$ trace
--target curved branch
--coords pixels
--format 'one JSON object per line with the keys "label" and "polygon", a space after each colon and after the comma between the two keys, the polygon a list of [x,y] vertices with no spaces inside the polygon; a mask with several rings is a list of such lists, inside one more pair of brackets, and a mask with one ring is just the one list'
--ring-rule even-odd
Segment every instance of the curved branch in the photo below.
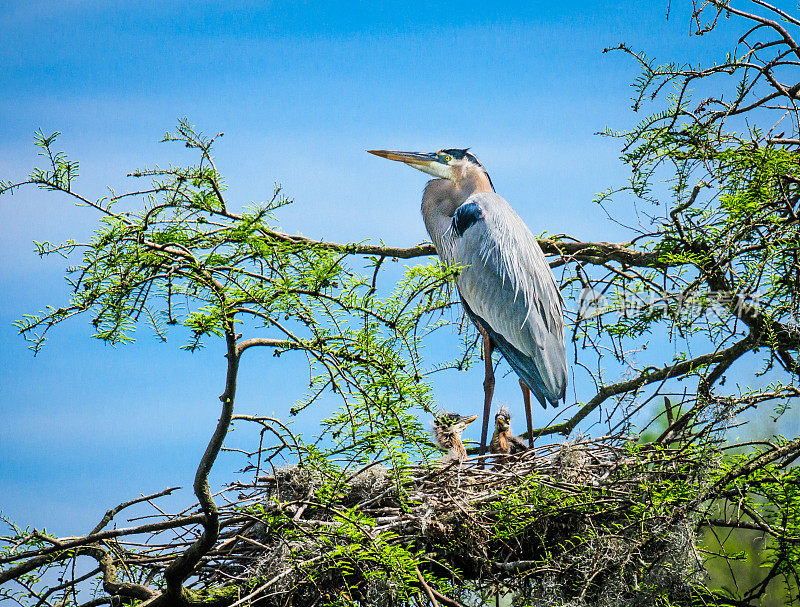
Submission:
{"label": "curved branch", "polygon": [[[729,0],[724,2],[720,0],[711,0],[711,3],[721,9],[733,14],[767,26],[771,28],[781,36],[786,44],[791,48],[796,56],[800,59],[800,48],[796,42],[786,29],[781,24],[776,21],[737,9],[731,7]],[[759,4],[784,16],[782,11],[778,11],[767,3],[754,0],[756,4]]]}
{"label": "curved branch", "polygon": [[[742,340],[723,350],[702,355],[686,361],[679,362],[671,366],[644,373],[635,378],[607,386],[601,387],[596,396],[580,408],[577,414],[567,421],[562,423],[534,430],[533,437],[555,434],[568,435],[581,421],[607,399],[612,396],[636,391],[645,385],[685,375],[700,367],[738,357],[752,345],[752,337],[749,335]],[[527,439],[527,433],[523,433],[522,437]]]}
{"label": "curved branch", "polygon": [[124,509],[132,505],[146,501],[152,500],[169,494],[181,488],[179,487],[172,487],[159,492],[124,502],[113,508],[108,510],[100,521],[89,534],[90,536],[100,532],[113,518],[117,514]]}
{"label": "curved branch", "polygon": [[95,558],[103,574],[103,588],[109,595],[118,596],[142,600],[146,600],[157,596],[158,592],[153,590],[146,586],[139,584],[127,582],[118,582],[116,579],[118,569],[116,560],[111,552],[99,546],[87,546],[78,550],[76,554],[83,554]]}
{"label": "curved branch", "polygon": [[[7,556],[0,557],[0,564],[10,563],[38,557],[45,557],[63,550],[67,550],[99,541],[131,535],[167,530],[203,522],[203,515],[197,514],[134,527],[113,529],[77,538],[64,538],[57,540],[49,540],[52,545],[45,548],[27,551]],[[10,570],[0,572],[0,585],[15,576]],[[231,522],[232,524],[249,520],[246,516],[242,516]],[[35,568],[38,564],[26,570],[29,571]]]}
{"label": "curved branch", "polygon": [[211,493],[208,477],[219,453],[231,423],[234,407],[239,361],[237,341],[233,319],[229,317],[227,321],[226,333],[227,353],[227,369],[225,390],[219,399],[223,402],[222,411],[215,430],[197,469],[194,484],[194,490],[204,514],[202,525],[204,530],[200,537],[179,557],[170,564],[165,571],[164,576],[168,589],[163,596],[166,602],[178,600],[184,595],[183,582],[189,577],[203,556],[211,550],[218,539],[220,530],[219,511]]}
{"label": "curved branch", "polygon": [[246,350],[252,347],[261,346],[279,348],[288,348],[292,346],[292,342],[285,340],[280,340],[269,338],[249,338],[238,343],[236,348],[237,356],[239,356]]}

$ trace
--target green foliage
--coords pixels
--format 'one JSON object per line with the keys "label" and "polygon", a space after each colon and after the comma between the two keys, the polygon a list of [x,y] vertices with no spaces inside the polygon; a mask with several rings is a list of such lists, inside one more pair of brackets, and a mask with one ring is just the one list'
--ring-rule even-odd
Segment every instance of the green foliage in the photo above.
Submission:
{"label": "green foliage", "polygon": [[[271,199],[237,214],[227,211],[223,184],[210,156],[215,138],[205,137],[184,121],[163,140],[182,143],[201,154],[198,165],[134,171],[133,176],[151,179],[151,186],[133,194],[117,195],[90,203],[105,215],[93,239],[87,244],[38,245],[40,255],[82,253],[82,261],[70,270],[69,280],[73,293],[69,305],[26,316],[16,324],[38,352],[51,327],[77,314],[89,313],[97,338],[112,344],[130,342],[140,321],[145,321],[165,341],[172,326],[183,326],[188,334],[183,348],[191,351],[203,347],[207,337],[222,337],[234,327],[250,332],[273,334],[266,340],[276,356],[301,354],[310,364],[309,392],[291,410],[295,414],[326,395],[337,395],[343,408],[321,425],[330,442],[330,451],[357,464],[387,455],[399,464],[432,451],[425,431],[415,415],[432,409],[430,389],[422,379],[434,370],[465,364],[463,359],[425,366],[420,343],[433,331],[449,322],[443,315],[452,304],[450,282],[457,271],[435,262],[405,269],[403,279],[388,292],[377,284],[386,256],[355,257],[346,250],[279,234],[270,225],[276,210],[290,202],[277,187]],[[29,179],[42,187],[70,193],[76,171],[64,152],[56,151],[57,133],[50,136],[37,135],[37,143],[54,163],[52,172],[35,171]],[[142,208],[116,212],[116,204],[132,197],[141,198]]]}
{"label": "green foliage", "polygon": [[[741,470],[749,470],[754,462],[772,452],[769,447],[753,451],[729,455],[722,459],[716,479],[732,478],[720,493],[723,497],[708,503],[705,515],[711,523],[706,529],[703,544],[705,565],[717,597],[746,603],[761,597],[766,605],[793,604],[800,592],[798,581],[798,564],[800,560],[800,497],[798,493],[800,469],[786,466],[786,461],[764,464],[742,475]],[[776,446],[785,448],[787,441],[779,441]]]}
{"label": "green foliage", "polygon": [[[269,347],[275,356],[304,361],[309,373],[308,391],[292,406],[292,415],[322,400],[339,399],[340,408],[320,423],[320,434],[307,444],[281,423],[272,433],[292,451],[280,453],[285,460],[302,462],[315,482],[309,498],[321,504],[335,504],[348,496],[348,481],[354,470],[368,464],[388,463],[388,479],[400,497],[410,462],[427,459],[435,450],[421,421],[434,407],[426,377],[439,370],[467,365],[474,349],[471,344],[453,360],[424,360],[422,342],[433,332],[451,323],[452,281],[458,270],[433,262],[402,269],[402,279],[389,288],[381,280],[393,259],[391,253],[364,255],[357,245],[335,245],[282,234],[271,227],[277,211],[290,202],[277,186],[270,199],[235,213],[228,208],[223,180],[214,167],[212,152],[215,137],[207,137],[182,120],[174,133],[166,133],[164,141],[178,142],[199,153],[197,165],[136,170],[132,175],[151,182],[140,190],[91,201],[74,192],[77,165],[55,148],[58,133],[36,139],[52,166],[52,171],[34,170],[28,181],[44,189],[59,191],[100,212],[103,218],[89,243],[38,244],[38,254],[80,258],[67,274],[72,293],[69,304],[26,316],[15,324],[38,353],[52,327],[78,314],[89,315],[95,337],[113,345],[132,341],[142,321],[162,340],[176,336],[185,340],[181,348],[191,351],[204,347],[210,339],[226,344],[230,368],[224,402],[232,408],[239,357],[252,347]],[[389,575],[393,590],[402,600],[418,593],[405,590],[415,555],[385,541],[392,534],[378,534],[364,550],[350,545],[359,525],[349,528],[345,514],[341,528],[328,547],[334,563],[369,562],[362,575]],[[0,193],[11,191],[22,184],[1,184]],[[37,549],[29,541],[16,546]]]}
{"label": "green foliage", "polygon": [[[422,422],[436,407],[428,381],[437,370],[466,368],[475,360],[475,333],[462,332],[459,354],[436,361],[426,347],[431,335],[452,323],[453,280],[460,270],[434,261],[403,267],[397,284],[385,284],[386,266],[403,250],[384,246],[327,243],[281,233],[274,226],[280,208],[291,202],[277,186],[268,200],[237,211],[229,203],[212,155],[214,141],[183,120],[163,140],[184,145],[198,155],[194,166],[141,169],[132,174],[149,182],[143,189],[90,201],[74,190],[79,166],[56,148],[58,133],[34,136],[45,163],[20,183],[0,182],[0,195],[27,184],[64,194],[100,213],[102,219],[90,242],[36,243],[38,254],[77,259],[68,271],[71,301],[22,318],[16,325],[38,353],[51,328],[78,314],[89,315],[97,338],[114,345],[131,341],[142,321],[163,341],[176,334],[188,351],[223,342],[229,362],[222,417],[194,485],[203,510],[203,534],[179,560],[196,548],[196,582],[214,588],[224,574],[223,593],[188,592],[179,579],[183,601],[233,601],[230,578],[265,602],[289,597],[295,605],[398,605],[432,601],[433,591],[468,600],[505,590],[521,605],[756,605],[781,588],[784,603],[800,601],[800,474],[795,466],[800,440],[765,439],[737,452],[725,446],[725,429],[764,402],[782,416],[799,395],[800,309],[800,114],[796,106],[800,84],[785,84],[800,54],[790,32],[800,21],[760,1],[752,3],[768,17],[753,16],[724,1],[693,2],[696,33],[705,35],[723,15],[755,23],[721,63],[705,67],[673,62],[664,64],[619,45],[642,69],[634,85],[633,111],[642,115],[629,130],[603,132],[622,141],[622,160],[631,170],[627,185],[600,193],[597,204],[628,213],[629,243],[582,243],[570,238],[544,242],[561,268],[565,295],[578,301],[572,328],[577,386],[594,385],[568,421],[535,431],[537,436],[569,432],[592,414],[603,426],[604,440],[577,448],[570,443],[540,459],[505,460],[494,469],[430,468],[434,450]],[[255,496],[229,508],[229,517],[245,516],[240,539],[270,546],[244,565],[212,551],[221,525],[206,479],[232,418],[237,369],[243,353],[257,346],[308,368],[308,387],[292,406],[292,414],[336,398],[339,406],[312,440],[292,434],[282,420],[249,417],[276,441],[252,453]],[[33,588],[49,568],[84,554],[111,565],[132,558],[125,575],[134,588],[115,586],[115,575],[102,571],[108,594],[128,601],[148,595],[146,571],[159,573],[175,554],[169,545],[148,562],[130,547],[110,555],[98,542],[61,550],[55,538],[12,527],[0,546],[0,563],[22,562],[14,579]],[[735,571],[751,563],[758,569],[746,585],[737,583]],[[759,536],[763,549],[757,558],[741,542]],[[32,589],[6,598],[38,595]]]}

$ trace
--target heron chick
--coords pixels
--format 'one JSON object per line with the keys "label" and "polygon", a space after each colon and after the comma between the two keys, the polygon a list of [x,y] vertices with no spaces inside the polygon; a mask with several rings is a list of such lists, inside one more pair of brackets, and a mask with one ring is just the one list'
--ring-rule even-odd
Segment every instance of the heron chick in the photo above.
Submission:
{"label": "heron chick", "polygon": [[433,431],[435,440],[440,447],[449,451],[442,459],[442,461],[463,460],[467,455],[461,436],[465,428],[478,417],[477,415],[465,416],[455,413],[450,413],[446,412],[437,416],[433,422]]}
{"label": "heron chick", "polygon": [[493,454],[515,454],[527,450],[528,447],[522,439],[512,434],[510,425],[511,417],[509,410],[505,407],[501,407],[495,417],[495,428],[493,436],[490,443],[490,452]]}

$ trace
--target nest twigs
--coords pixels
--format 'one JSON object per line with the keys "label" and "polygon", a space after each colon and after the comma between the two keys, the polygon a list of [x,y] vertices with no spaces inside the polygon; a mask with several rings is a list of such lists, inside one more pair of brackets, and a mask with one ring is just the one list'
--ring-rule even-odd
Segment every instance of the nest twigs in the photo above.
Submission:
{"label": "nest twigs", "polygon": [[[234,482],[219,494],[221,531],[218,542],[201,560],[186,587],[227,604],[311,606],[319,601],[389,605],[413,604],[417,599],[455,606],[471,602],[476,593],[507,592],[535,603],[577,600],[589,602],[614,593],[626,601],[637,588],[655,584],[670,588],[673,594],[687,593],[692,577],[697,514],[689,506],[709,493],[696,469],[701,458],[687,448],[629,444],[615,437],[540,446],[517,455],[472,457],[467,460],[390,470],[373,461],[357,469],[340,469],[326,462],[295,464],[273,469],[269,476],[257,467],[252,482]],[[50,565],[67,564],[79,554],[106,558],[107,588],[116,589],[123,578],[141,597],[175,557],[201,533],[195,509],[170,516],[157,507],[158,517],[136,527],[99,531],[84,538],[43,541],[35,556]],[[76,546],[102,546],[104,553],[92,550],[75,551]]]}
{"label": "nest twigs", "polygon": [[[585,598],[608,587],[608,580],[636,576],[666,576],[664,563],[672,576],[687,580],[685,560],[694,543],[686,536],[680,542],[668,535],[688,530],[666,503],[642,509],[643,492],[654,491],[684,472],[679,469],[684,458],[677,450],[659,447],[633,454],[620,440],[593,440],[556,445],[543,445],[514,456],[480,456],[436,466],[408,466],[398,484],[387,470],[372,464],[348,475],[334,475],[348,482],[333,486],[323,472],[297,466],[286,467],[241,488],[248,495],[238,507],[251,508],[259,520],[241,532],[227,554],[239,557],[221,565],[206,581],[221,584],[224,578],[258,580],[259,593],[250,598],[260,604],[313,604],[312,599],[347,587],[350,599],[364,599],[378,587],[389,605],[402,602],[402,579],[424,596],[433,592],[457,603],[465,588],[472,592],[501,588],[526,597],[559,586],[559,592]],[[680,544],[680,554],[661,558]]]}

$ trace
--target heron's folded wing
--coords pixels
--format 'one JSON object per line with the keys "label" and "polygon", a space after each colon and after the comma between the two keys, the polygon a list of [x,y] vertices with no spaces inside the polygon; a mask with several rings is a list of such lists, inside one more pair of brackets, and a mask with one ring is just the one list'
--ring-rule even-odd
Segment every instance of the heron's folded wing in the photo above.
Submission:
{"label": "heron's folded wing", "polygon": [[544,405],[544,400],[554,404],[564,397],[567,379],[563,316],[563,301],[552,272],[533,234],[503,198],[494,193],[480,193],[472,196],[457,209],[453,221],[453,238],[449,261],[465,267],[457,280],[460,293],[471,316],[491,333],[495,343],[515,370]]}

